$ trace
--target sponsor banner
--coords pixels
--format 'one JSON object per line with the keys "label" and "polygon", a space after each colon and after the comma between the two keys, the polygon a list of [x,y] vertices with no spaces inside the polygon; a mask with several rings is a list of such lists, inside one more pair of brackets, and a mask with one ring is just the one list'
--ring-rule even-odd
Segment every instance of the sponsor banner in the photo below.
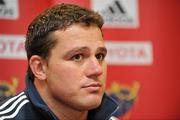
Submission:
{"label": "sponsor banner", "polygon": [[17,19],[19,15],[18,2],[18,0],[0,0],[0,19]]}
{"label": "sponsor banner", "polygon": [[[115,42],[111,41],[106,41],[106,45],[108,50],[108,54],[106,58],[108,63],[108,64],[125,65],[151,65],[153,62],[153,58],[152,43],[149,41],[143,41],[145,42],[139,41],[134,42],[136,41],[129,42],[131,41],[126,42],[118,41]],[[0,35],[0,59],[26,59],[26,54],[24,46],[25,36],[23,35]]]}
{"label": "sponsor banner", "polygon": [[106,44],[108,50],[107,59],[108,64],[125,65],[152,65],[153,63],[153,52],[152,43],[149,41],[119,41],[115,42],[111,41],[107,41]]}
{"label": "sponsor banner", "polygon": [[138,5],[138,0],[91,0],[91,6],[94,10],[99,12],[102,15],[105,22],[104,26],[107,27],[113,27],[133,28],[137,28],[139,26]]}
{"label": "sponsor banner", "polygon": [[24,46],[25,38],[25,36],[23,35],[0,35],[0,59],[26,59],[26,54]]}

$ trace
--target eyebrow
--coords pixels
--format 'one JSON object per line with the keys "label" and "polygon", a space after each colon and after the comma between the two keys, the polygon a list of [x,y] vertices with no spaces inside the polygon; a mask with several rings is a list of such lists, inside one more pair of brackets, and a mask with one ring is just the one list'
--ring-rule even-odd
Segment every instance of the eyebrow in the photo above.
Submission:
{"label": "eyebrow", "polygon": [[77,53],[86,52],[86,51],[89,52],[91,50],[87,47],[78,47],[76,48],[75,48],[69,51],[65,54],[65,58],[71,57],[73,55]]}
{"label": "eyebrow", "polygon": [[107,48],[105,47],[99,47],[97,50],[97,52],[104,52],[104,54],[107,54]]}

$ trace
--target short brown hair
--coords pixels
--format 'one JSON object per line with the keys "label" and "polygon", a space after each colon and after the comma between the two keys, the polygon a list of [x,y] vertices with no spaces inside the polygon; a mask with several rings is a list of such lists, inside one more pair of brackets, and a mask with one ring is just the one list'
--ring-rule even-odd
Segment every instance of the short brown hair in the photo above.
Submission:
{"label": "short brown hair", "polygon": [[[55,45],[57,41],[53,40],[49,37],[51,32],[58,30],[64,30],[70,26],[77,23],[83,24],[87,26],[94,24],[98,26],[101,29],[104,22],[102,18],[98,13],[88,9],[72,4],[66,4],[62,3],[54,6],[46,10],[36,17],[28,27],[28,30],[26,36],[25,47],[27,54],[28,61],[30,59],[32,55],[38,55],[42,57],[43,59],[47,59],[49,57],[50,51]],[[28,69],[27,74],[34,78],[34,76],[29,66],[28,65]]]}

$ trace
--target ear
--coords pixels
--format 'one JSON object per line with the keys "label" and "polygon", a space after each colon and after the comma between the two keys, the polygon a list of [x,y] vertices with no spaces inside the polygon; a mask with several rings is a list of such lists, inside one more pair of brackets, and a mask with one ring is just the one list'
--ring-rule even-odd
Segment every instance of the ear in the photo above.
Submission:
{"label": "ear", "polygon": [[45,80],[46,78],[46,70],[47,66],[46,61],[41,58],[41,57],[37,55],[33,55],[33,57],[32,55],[29,61],[29,65],[31,69],[31,70],[36,78],[40,80]]}

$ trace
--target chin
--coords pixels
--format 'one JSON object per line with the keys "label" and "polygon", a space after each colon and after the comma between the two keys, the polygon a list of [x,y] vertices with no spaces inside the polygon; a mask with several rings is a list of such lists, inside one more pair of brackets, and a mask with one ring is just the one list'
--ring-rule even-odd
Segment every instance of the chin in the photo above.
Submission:
{"label": "chin", "polygon": [[102,96],[88,96],[87,98],[82,101],[84,101],[82,105],[82,108],[85,110],[91,110],[96,108],[99,107],[102,101]]}

